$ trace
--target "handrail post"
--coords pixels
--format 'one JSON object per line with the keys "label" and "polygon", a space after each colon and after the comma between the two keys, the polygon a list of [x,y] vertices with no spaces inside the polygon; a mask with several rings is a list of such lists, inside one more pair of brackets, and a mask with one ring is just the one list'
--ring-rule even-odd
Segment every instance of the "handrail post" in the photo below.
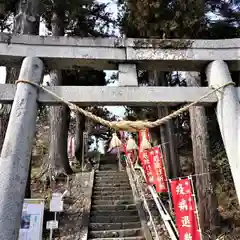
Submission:
{"label": "handrail post", "polygon": [[[18,83],[17,89],[13,103],[9,121],[2,149],[0,161],[0,240],[17,240],[18,238],[23,204],[26,185],[27,181],[30,162],[32,147],[35,133],[37,113],[37,105],[38,89],[34,86],[24,83]],[[33,57],[26,57],[23,61],[19,77],[19,79],[31,81],[34,83],[39,84],[43,78],[43,63],[39,58]]]}

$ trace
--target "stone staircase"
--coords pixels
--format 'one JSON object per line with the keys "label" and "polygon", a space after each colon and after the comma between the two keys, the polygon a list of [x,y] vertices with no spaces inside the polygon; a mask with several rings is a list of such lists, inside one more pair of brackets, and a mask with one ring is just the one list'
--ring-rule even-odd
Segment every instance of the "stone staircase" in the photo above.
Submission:
{"label": "stone staircase", "polygon": [[102,239],[109,240],[120,240],[124,239],[129,240],[145,240],[141,225],[140,220],[136,206],[133,199],[132,191],[126,171],[118,171],[116,158],[112,156],[105,156],[105,158],[101,159],[99,169],[102,171],[96,171],[95,176],[92,197],[92,205],[90,214],[88,238],[90,240],[98,240]]}
{"label": "stone staircase", "polygon": [[101,155],[99,167],[99,171],[118,171],[118,161],[116,155],[112,154],[107,154],[102,156]]}

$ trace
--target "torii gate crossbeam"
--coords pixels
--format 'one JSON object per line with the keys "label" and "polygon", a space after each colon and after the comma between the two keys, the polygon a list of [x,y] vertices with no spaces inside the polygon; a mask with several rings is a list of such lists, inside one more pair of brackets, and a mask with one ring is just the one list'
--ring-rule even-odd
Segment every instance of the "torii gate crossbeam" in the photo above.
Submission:
{"label": "torii gate crossbeam", "polygon": [[202,40],[193,40],[177,39],[173,40],[165,39],[135,39],[129,38],[125,39],[121,38],[83,38],[23,35],[12,35],[4,33],[0,33],[0,61],[2,65],[11,65],[16,64],[20,65],[24,57],[28,56],[41,58],[49,69],[61,69],[85,67],[91,67],[103,70],[117,70],[119,63],[125,63],[136,64],[138,69],[145,69],[163,71],[198,71],[205,68],[205,65],[215,60],[222,60],[227,62],[230,69],[236,71],[240,70],[240,39]]}

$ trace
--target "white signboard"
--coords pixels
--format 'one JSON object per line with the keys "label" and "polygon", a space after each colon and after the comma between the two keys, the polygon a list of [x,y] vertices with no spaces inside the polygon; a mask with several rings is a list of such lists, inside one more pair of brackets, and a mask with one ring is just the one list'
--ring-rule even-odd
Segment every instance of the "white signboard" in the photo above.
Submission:
{"label": "white signboard", "polygon": [[62,194],[60,193],[53,193],[52,198],[50,202],[50,212],[61,212],[63,211],[63,207]]}
{"label": "white signboard", "polygon": [[47,229],[58,229],[58,221],[54,220],[50,221],[47,221],[46,228]]}
{"label": "white signboard", "polygon": [[22,212],[21,224],[19,233],[19,237],[18,240],[42,240],[42,230],[43,224],[44,204],[44,200],[42,199],[25,199],[24,202]]}
{"label": "white signboard", "polygon": [[60,199],[52,199],[50,202],[50,212],[62,212],[63,210],[63,201]]}

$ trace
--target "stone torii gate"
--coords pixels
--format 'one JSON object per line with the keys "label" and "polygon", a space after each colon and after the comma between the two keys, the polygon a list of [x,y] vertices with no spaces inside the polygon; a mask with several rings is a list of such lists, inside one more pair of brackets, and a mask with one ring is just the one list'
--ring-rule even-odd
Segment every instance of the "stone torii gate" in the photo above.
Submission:
{"label": "stone torii gate", "polygon": [[[83,105],[114,105],[147,106],[172,105],[184,102],[193,102],[210,91],[212,87],[217,88],[232,81],[229,70],[240,71],[240,39],[218,40],[179,40],[139,39],[121,39],[50,37],[32,36],[28,35],[16,36],[0,33],[0,57],[1,65],[22,65],[18,80],[27,80],[39,85],[43,78],[44,65],[49,69],[62,69],[82,67],[86,66],[104,70],[119,69],[119,87],[77,86],[52,86],[47,88],[59,96],[70,102]],[[33,141],[37,114],[37,102],[50,105],[61,104],[60,100],[54,98],[48,93],[38,89],[32,85],[19,81],[18,85],[5,84],[0,86],[0,103],[13,103],[12,109],[6,135],[1,153],[0,166],[0,239],[9,240],[17,240],[19,230],[21,215]],[[240,88],[233,85],[228,86],[201,100],[198,104],[208,104],[217,103],[217,116],[219,124],[230,165],[238,198],[240,201],[240,106],[239,102],[240,96]],[[183,71],[201,71],[204,67],[210,87],[189,87],[183,88],[159,87],[138,87],[137,76],[137,69],[168,71],[176,70]]]}

